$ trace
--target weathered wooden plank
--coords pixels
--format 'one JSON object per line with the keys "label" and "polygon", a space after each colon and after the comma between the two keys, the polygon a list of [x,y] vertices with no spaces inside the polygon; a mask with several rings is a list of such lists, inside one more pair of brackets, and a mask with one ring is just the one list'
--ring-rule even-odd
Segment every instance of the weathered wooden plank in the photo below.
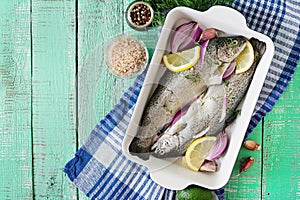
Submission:
{"label": "weathered wooden plank", "polygon": [[[232,199],[236,200],[243,199],[247,200],[252,199],[261,199],[261,178],[262,156],[262,150],[255,151],[251,151],[242,146],[241,148],[230,179],[227,185],[225,186],[226,196],[227,199]],[[248,156],[252,156],[255,158],[255,162],[251,168],[247,172],[242,173],[238,176],[241,164]],[[254,130],[251,134],[247,139],[250,139],[255,141],[262,145],[262,123],[260,123]]]}
{"label": "weathered wooden plank", "polygon": [[[108,39],[123,32],[123,20],[121,14],[123,10],[122,0],[110,1],[100,1],[78,0],[78,82],[78,143],[81,145],[98,122],[105,116],[118,100],[121,94],[131,81],[126,81],[116,78],[107,72],[102,59],[104,42],[110,40]],[[81,191],[79,194],[79,199],[88,199]]]}
{"label": "weathered wooden plank", "polygon": [[300,89],[299,85],[300,81],[300,62],[295,74],[287,89],[277,103],[270,114],[265,119],[265,132],[263,154],[264,159],[263,162],[263,199],[300,199],[300,153],[300,110],[299,105],[300,93]]}
{"label": "weathered wooden plank", "polygon": [[[129,4],[121,0],[111,1],[98,1],[78,0],[78,11],[78,125],[79,145],[81,145],[87,136],[95,126],[113,107],[119,100],[124,91],[131,85],[134,79],[125,80],[115,77],[108,73],[103,63],[101,56],[104,50],[103,45],[104,43],[114,36],[124,33],[136,35],[140,36],[140,33],[128,28],[126,30],[126,24],[124,16],[124,5]],[[150,34],[145,34],[142,39],[151,40],[151,37],[146,37]],[[84,199],[84,195],[80,192],[80,199]],[[157,38],[152,37],[155,42]]]}
{"label": "weathered wooden plank", "polygon": [[30,48],[31,44],[30,33],[30,0],[2,0],[0,4],[0,97],[0,178],[0,199],[32,199],[32,167],[31,163],[32,159],[31,142],[31,53]]}
{"label": "weathered wooden plank", "polygon": [[36,199],[77,199],[77,194],[76,189],[62,171],[65,164],[73,155],[76,149],[76,46],[76,0],[52,1],[32,0],[32,34],[33,38],[32,45],[33,68],[32,75],[32,93],[33,125],[32,123],[33,136],[34,194]]}
{"label": "weathered wooden plank", "polygon": [[122,93],[130,84],[134,80],[125,80],[115,77],[108,73],[103,63],[102,55],[104,42],[110,40],[108,39],[123,32],[123,19],[122,15],[123,11],[123,5],[121,0],[109,1],[99,1],[79,0],[78,11],[78,122],[79,144],[83,142],[87,136],[99,121],[102,117],[103,118],[118,101]]}
{"label": "weathered wooden plank", "polygon": [[125,80],[115,77],[108,73],[101,57],[104,51],[103,44],[108,41],[114,36],[124,33],[134,35],[143,40],[152,54],[157,40],[157,34],[156,29],[145,32],[139,32],[132,29],[126,24],[124,16],[124,11],[131,1],[104,1],[92,2],[85,0],[79,0],[78,15],[78,101],[78,128],[80,145],[94,127],[96,123],[108,113],[119,100],[122,94],[132,83],[134,79]]}

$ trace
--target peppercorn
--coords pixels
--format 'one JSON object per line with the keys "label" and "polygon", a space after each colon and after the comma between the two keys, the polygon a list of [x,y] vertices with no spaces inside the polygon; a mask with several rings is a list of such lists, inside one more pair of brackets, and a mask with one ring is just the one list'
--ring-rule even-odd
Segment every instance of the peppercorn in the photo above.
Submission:
{"label": "peppercorn", "polygon": [[136,4],[130,12],[130,16],[133,23],[139,26],[140,26],[144,25],[150,21],[151,17],[151,12],[149,7],[145,5],[140,4]]}

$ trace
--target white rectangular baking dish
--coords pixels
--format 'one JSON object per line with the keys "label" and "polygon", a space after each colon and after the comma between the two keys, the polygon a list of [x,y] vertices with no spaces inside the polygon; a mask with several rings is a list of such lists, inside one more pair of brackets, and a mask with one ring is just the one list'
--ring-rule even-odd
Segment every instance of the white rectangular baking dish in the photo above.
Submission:
{"label": "white rectangular baking dish", "polygon": [[[186,7],[177,7],[170,11],[167,17],[160,36],[143,85],[124,139],[122,148],[125,155],[130,160],[145,166],[149,169],[151,178],[160,185],[169,189],[180,190],[191,184],[198,185],[210,189],[217,189],[222,187],[228,182],[238,155],[246,131],[266,76],[274,53],[274,45],[270,38],[262,34],[249,29],[246,24],[245,18],[237,11],[231,8],[220,6],[215,6],[204,12],[200,12]],[[266,50],[257,68],[250,86],[244,100],[240,105],[241,109],[241,113],[230,127],[226,127],[230,140],[228,148],[224,156],[220,158],[220,167],[218,171],[214,173],[194,172],[182,166],[180,160],[175,158],[164,159],[160,159],[150,156],[149,160],[145,161],[129,153],[129,145],[137,132],[139,123],[144,109],[148,100],[151,96],[156,87],[155,83],[160,79],[165,69],[161,63],[162,57],[164,53],[168,52],[169,48],[169,36],[171,31],[181,24],[190,21],[197,21],[202,29],[209,28],[215,28],[224,32],[229,35],[241,35],[249,39],[253,37],[266,43]]]}

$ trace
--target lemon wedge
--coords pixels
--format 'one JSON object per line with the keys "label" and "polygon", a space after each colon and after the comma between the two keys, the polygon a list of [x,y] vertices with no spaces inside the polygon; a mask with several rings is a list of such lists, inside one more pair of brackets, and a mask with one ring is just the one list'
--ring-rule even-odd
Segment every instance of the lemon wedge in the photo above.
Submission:
{"label": "lemon wedge", "polygon": [[247,39],[246,43],[246,47],[245,48],[236,59],[236,69],[235,73],[238,74],[239,74],[246,72],[249,68],[250,69],[254,61],[254,50],[250,42]]}
{"label": "lemon wedge", "polygon": [[180,72],[188,69],[192,67],[197,63],[200,58],[200,46],[196,46],[196,47],[186,50],[176,53],[172,54],[168,54],[163,56],[163,61],[166,67],[170,70],[174,72]]}
{"label": "lemon wedge", "polygon": [[187,149],[185,156],[187,166],[192,170],[197,172],[203,163],[207,155],[214,144],[216,140],[216,137],[214,136],[207,136],[197,139],[191,143]]}

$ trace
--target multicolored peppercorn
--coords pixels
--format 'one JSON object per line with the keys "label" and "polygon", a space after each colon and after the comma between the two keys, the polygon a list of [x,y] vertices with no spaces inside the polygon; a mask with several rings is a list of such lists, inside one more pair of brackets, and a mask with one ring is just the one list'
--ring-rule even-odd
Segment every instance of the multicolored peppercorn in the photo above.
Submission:
{"label": "multicolored peppercorn", "polygon": [[136,25],[139,26],[145,25],[147,23],[151,20],[151,11],[149,7],[145,5],[141,4],[136,4],[130,12],[131,21]]}

